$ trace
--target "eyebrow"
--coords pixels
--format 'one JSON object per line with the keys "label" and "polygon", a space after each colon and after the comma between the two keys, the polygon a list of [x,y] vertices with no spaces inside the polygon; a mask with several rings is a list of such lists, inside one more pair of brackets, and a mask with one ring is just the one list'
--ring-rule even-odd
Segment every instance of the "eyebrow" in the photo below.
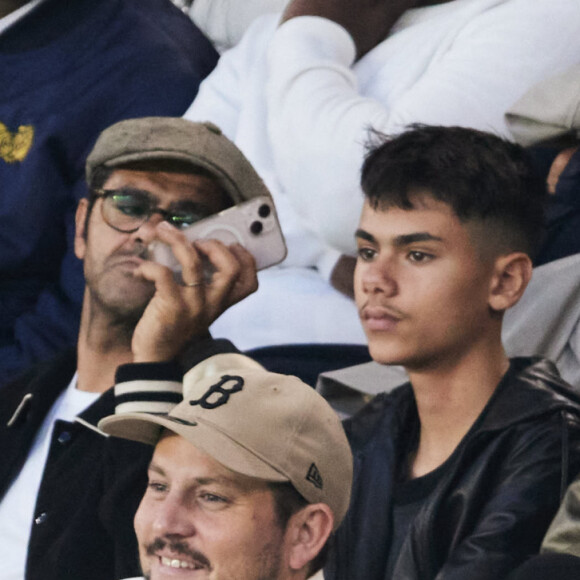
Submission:
{"label": "eyebrow", "polygon": [[399,247],[409,245],[413,243],[420,242],[432,241],[439,242],[443,242],[442,238],[431,234],[427,232],[415,232],[417,233],[405,234],[396,237],[393,244]]}
{"label": "eyebrow", "polygon": [[211,209],[208,204],[203,203],[191,200],[177,200],[170,203],[168,207],[168,211],[173,211],[177,210],[182,211],[187,211],[192,213],[196,213],[204,215],[211,215],[214,213]]}
{"label": "eyebrow", "polygon": [[[205,217],[213,215],[213,211],[207,203],[189,199],[180,199],[171,201],[165,211],[186,211],[203,215]],[[104,189],[104,191],[115,191],[140,194],[150,199],[158,206],[161,200],[158,196],[147,190],[136,187],[131,185],[118,188]]]}
{"label": "eyebrow", "polygon": [[159,466],[152,462],[149,465],[148,470],[160,474],[158,475],[166,476],[166,474],[164,470]]}
{"label": "eyebrow", "polygon": [[[231,479],[224,476],[219,476],[215,477],[198,477],[193,479],[199,485],[218,484],[238,489],[239,487],[234,480]],[[158,465],[152,462],[149,466],[149,470],[154,472],[164,477],[168,477],[164,469]]]}
{"label": "eyebrow", "polygon": [[360,229],[357,229],[355,233],[355,238],[359,238],[366,241],[373,243],[376,243],[376,238],[372,235],[364,230]]}
{"label": "eyebrow", "polygon": [[[414,232],[416,233],[404,234],[394,237],[393,245],[397,247],[403,247],[413,243],[429,241],[443,242],[443,239],[428,232]],[[354,237],[356,237],[374,244],[378,243],[375,237],[367,231],[361,229],[357,229]]]}

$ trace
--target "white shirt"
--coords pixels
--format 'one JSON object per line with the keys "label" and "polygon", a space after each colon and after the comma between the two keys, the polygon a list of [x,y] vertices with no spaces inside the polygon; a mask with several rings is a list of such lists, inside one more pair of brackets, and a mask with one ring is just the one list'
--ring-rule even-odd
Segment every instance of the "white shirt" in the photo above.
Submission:
{"label": "white shirt", "polygon": [[34,8],[44,0],[31,0],[31,1],[5,16],[0,19],[0,35],[7,29],[15,23],[20,20]]}
{"label": "white shirt", "polygon": [[76,373],[67,389],[60,395],[50,410],[36,436],[25,464],[0,503],[0,562],[2,562],[0,577],[4,580],[20,580],[24,579],[28,547],[36,500],[49,451],[54,423],[59,420],[72,422],[78,414],[82,412],[99,397],[99,393],[89,393],[76,389],[77,377]]}

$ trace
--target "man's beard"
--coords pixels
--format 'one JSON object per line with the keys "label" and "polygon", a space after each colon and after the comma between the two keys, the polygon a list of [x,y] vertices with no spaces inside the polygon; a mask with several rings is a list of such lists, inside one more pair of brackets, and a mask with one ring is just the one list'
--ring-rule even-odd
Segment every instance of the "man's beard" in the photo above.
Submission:
{"label": "man's beard", "polygon": [[[88,275],[86,281],[91,299],[98,311],[107,313],[113,327],[125,328],[129,331],[133,330],[141,318],[155,292],[155,286],[153,282],[146,281],[136,282],[144,287],[135,286],[127,288],[125,293],[119,292],[119,287],[123,286],[120,279],[119,284],[115,289],[114,284],[103,279],[102,275],[92,280]],[[114,257],[124,256],[136,256],[146,260],[149,259],[149,251],[141,244],[136,244],[132,251],[119,253]],[[129,279],[133,276],[126,274]]]}
{"label": "man's beard", "polygon": [[111,322],[111,327],[124,328],[132,331],[140,320],[144,313],[155,292],[155,286],[153,282],[147,282],[150,287],[147,291],[141,293],[139,299],[132,293],[126,296],[122,295],[110,296],[109,292],[96,291],[90,290],[93,303],[98,304],[98,310],[104,313],[106,312]]}

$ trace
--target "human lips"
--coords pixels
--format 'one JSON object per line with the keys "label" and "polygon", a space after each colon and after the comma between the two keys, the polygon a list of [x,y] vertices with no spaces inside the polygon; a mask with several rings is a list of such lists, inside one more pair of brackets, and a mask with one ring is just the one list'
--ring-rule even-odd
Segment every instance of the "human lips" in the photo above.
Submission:
{"label": "human lips", "polygon": [[177,573],[194,571],[206,569],[206,565],[198,560],[189,558],[184,559],[183,556],[178,557],[175,555],[156,555],[160,571],[164,573]]}
{"label": "human lips", "polygon": [[399,311],[390,307],[365,305],[360,312],[360,318],[365,329],[371,331],[382,331],[389,332],[395,330],[399,323],[404,317]]}
{"label": "human lips", "polygon": [[143,261],[137,258],[133,257],[123,258],[115,260],[114,264],[115,266],[119,266],[133,268],[137,268]]}
{"label": "human lips", "polygon": [[119,267],[128,269],[133,270],[139,267],[147,258],[143,255],[132,253],[119,253],[111,256],[107,262],[107,267],[110,269]]}

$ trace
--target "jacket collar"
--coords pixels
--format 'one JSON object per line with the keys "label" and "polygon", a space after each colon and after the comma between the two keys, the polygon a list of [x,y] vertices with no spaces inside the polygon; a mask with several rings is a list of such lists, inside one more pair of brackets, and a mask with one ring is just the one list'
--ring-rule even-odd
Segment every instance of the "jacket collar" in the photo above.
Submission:
{"label": "jacket collar", "polygon": [[106,437],[109,436],[98,428],[98,422],[104,417],[115,413],[115,400],[113,387],[103,393],[88,407],[76,417],[75,421],[80,424]]}
{"label": "jacket collar", "polygon": [[[538,357],[518,357],[510,359],[510,368],[504,376],[477,421],[479,431],[489,431],[500,430],[520,422],[557,410],[580,410],[580,396],[560,377],[556,367],[551,361]],[[417,412],[411,384],[407,383],[390,392],[378,395],[355,415],[343,423],[353,450],[360,450],[373,436],[376,431],[398,432],[418,420]]]}
{"label": "jacket collar", "polygon": [[560,377],[556,367],[551,361],[537,357],[531,358],[519,357],[511,359],[510,368],[498,386],[480,417],[479,429],[488,431],[501,430],[520,422],[532,419],[557,410],[573,410],[578,411],[580,407],[580,396]]}
{"label": "jacket collar", "polygon": [[74,374],[76,367],[76,352],[72,349],[68,349],[49,361],[37,365],[4,387],[2,399],[2,413],[7,412],[6,419],[1,421],[8,427],[25,420],[30,428],[37,429],[56,400],[69,383]]}
{"label": "jacket collar", "polygon": [[[26,419],[33,429],[38,429],[53,404],[69,383],[75,371],[77,362],[75,349],[68,349],[51,361],[33,368],[30,374],[32,380],[28,381],[29,374],[25,374],[21,379],[7,385],[7,389],[13,389],[17,396],[10,401],[5,401],[10,418],[6,422],[7,427]],[[99,396],[91,405],[78,415],[77,422],[105,436],[106,434],[98,429],[97,424],[102,417],[115,413],[114,388],[110,388]],[[20,383],[24,386],[26,390],[21,390]]]}

